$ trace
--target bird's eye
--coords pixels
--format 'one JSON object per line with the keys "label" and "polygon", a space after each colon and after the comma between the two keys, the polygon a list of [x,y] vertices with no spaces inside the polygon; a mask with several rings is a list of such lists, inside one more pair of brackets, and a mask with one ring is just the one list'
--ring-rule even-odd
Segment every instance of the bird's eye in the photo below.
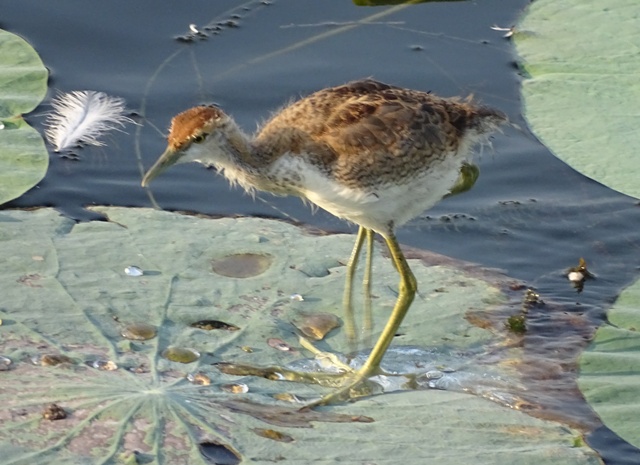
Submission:
{"label": "bird's eye", "polygon": [[206,137],[206,134],[200,134],[198,135],[194,135],[192,138],[192,142],[196,143],[200,143],[204,141]]}

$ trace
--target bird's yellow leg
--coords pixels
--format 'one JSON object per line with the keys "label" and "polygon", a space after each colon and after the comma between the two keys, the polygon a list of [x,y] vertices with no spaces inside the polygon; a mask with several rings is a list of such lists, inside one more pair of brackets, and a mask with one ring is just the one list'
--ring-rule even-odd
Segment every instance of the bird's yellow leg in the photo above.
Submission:
{"label": "bird's yellow leg", "polygon": [[352,291],[354,278],[362,247],[365,238],[369,233],[373,234],[372,231],[360,226],[358,232],[354,247],[347,265],[345,287],[343,297],[343,302],[345,330],[349,346],[352,352],[357,351],[357,339],[353,306]]}
{"label": "bird's yellow leg", "polygon": [[367,244],[365,268],[363,282],[363,295],[364,299],[363,312],[363,323],[364,345],[368,347],[371,343],[371,335],[373,324],[371,300],[372,272],[373,251],[374,245],[374,231],[370,229],[366,229],[366,234]]}
{"label": "bird's yellow leg", "polygon": [[393,260],[400,275],[399,293],[392,313],[366,362],[358,371],[346,374],[346,379],[344,385],[333,392],[310,404],[305,407],[312,407],[349,399],[361,395],[358,390],[366,381],[370,377],[378,373],[382,359],[398,330],[415,296],[417,289],[417,282],[407,262],[393,233],[388,233],[384,237],[391,254]]}
{"label": "bird's yellow leg", "polygon": [[[375,234],[373,230],[360,227],[357,236],[347,267],[343,300],[345,331],[350,352],[355,353],[358,348],[358,332],[355,323],[352,293],[353,284],[359,258],[365,237],[367,241],[366,248],[366,260],[363,281],[364,311],[362,332],[364,336],[364,345],[369,346],[371,342],[372,322],[371,293],[372,260]],[[301,337],[300,341],[302,346],[314,354],[318,359],[323,358],[328,362],[335,360],[335,366],[344,372],[353,370],[340,362],[334,354],[323,352],[313,346],[311,342]]]}
{"label": "bird's yellow leg", "polygon": [[[275,379],[299,382],[310,382],[329,387],[336,387],[336,390],[318,400],[305,405],[304,409],[372,394],[371,384],[367,379],[379,373],[382,359],[398,330],[414,298],[417,288],[415,277],[410,269],[393,233],[387,233],[384,237],[400,276],[399,293],[391,315],[364,365],[356,371],[333,355],[320,351],[304,338],[300,340],[301,345],[316,356],[326,360],[338,369],[338,373],[301,372],[280,367],[256,367],[249,365],[222,362],[216,365],[221,372],[241,376],[259,376],[269,379]],[[353,271],[349,270],[355,268],[365,236],[369,234],[368,245],[369,252],[373,245],[373,230],[369,233],[361,227],[347,272],[347,283],[353,283]],[[372,271],[369,269],[365,274],[364,288],[369,292]],[[345,299],[350,299],[350,291],[345,291]]]}

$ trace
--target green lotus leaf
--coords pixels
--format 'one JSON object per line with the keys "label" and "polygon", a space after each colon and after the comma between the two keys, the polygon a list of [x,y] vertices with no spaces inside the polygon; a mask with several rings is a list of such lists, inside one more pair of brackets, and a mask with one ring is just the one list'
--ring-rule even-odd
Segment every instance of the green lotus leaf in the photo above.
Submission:
{"label": "green lotus leaf", "polygon": [[[261,366],[300,363],[307,359],[291,322],[302,315],[327,312],[343,317],[341,304],[345,259],[349,256],[353,235],[314,236],[290,224],[262,219],[207,219],[153,210],[107,207],[95,209],[110,219],[77,224],[50,209],[0,212],[0,240],[3,250],[0,352],[3,371],[0,381],[0,448],[4,464],[68,464],[129,463],[188,464],[253,462],[312,463],[359,462],[424,464],[425,457],[440,463],[596,464],[600,462],[589,447],[574,447],[575,431],[466,393],[437,390],[408,391],[379,395],[351,404],[298,412],[300,404],[274,400],[277,393],[292,394],[300,398],[316,398],[328,390],[315,384],[272,381],[254,376],[238,377],[222,373],[211,364],[223,361]],[[421,260],[410,260],[421,288],[395,345],[447,347],[463,354],[494,341],[494,334],[470,324],[463,316],[470,309],[490,310],[505,301],[499,289],[481,278],[447,265],[425,266]],[[374,260],[374,328],[379,332],[396,298],[397,273],[377,245]],[[315,344],[322,350],[346,352],[349,346],[340,327]],[[189,357],[165,358],[167,348],[191,349]]]}
{"label": "green lotus leaf", "polygon": [[554,154],[581,173],[611,188],[631,196],[640,197],[637,148],[640,144],[640,133],[637,129],[637,110],[640,105],[640,82],[637,78],[640,68],[637,52],[639,45],[637,27],[640,14],[640,3],[633,0],[610,0],[606,4],[574,0],[538,0],[531,3],[517,28],[514,38],[526,76],[522,86],[526,118],[533,131]]}
{"label": "green lotus leaf", "polygon": [[21,115],[31,112],[42,100],[46,94],[48,73],[38,55],[28,43],[16,35],[0,30],[0,126],[0,148],[0,205],[16,198],[37,184],[46,174],[49,158],[43,140],[37,131],[24,122]]}
{"label": "green lotus leaf", "polygon": [[640,280],[624,290],[608,313],[609,324],[600,327],[590,348],[581,355],[579,385],[587,400],[600,416],[607,426],[631,444],[640,447],[640,425],[638,421],[640,414]]}

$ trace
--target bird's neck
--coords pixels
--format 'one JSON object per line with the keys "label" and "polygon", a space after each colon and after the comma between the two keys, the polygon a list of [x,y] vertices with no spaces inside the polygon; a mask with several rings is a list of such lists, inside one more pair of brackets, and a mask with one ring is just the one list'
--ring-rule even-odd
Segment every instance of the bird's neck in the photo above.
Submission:
{"label": "bird's neck", "polygon": [[241,130],[234,121],[230,120],[224,128],[210,135],[202,146],[193,160],[208,166],[213,166],[233,184],[240,184],[246,191],[251,191],[256,187],[260,188],[261,183],[260,174],[265,163],[255,149],[250,137]]}

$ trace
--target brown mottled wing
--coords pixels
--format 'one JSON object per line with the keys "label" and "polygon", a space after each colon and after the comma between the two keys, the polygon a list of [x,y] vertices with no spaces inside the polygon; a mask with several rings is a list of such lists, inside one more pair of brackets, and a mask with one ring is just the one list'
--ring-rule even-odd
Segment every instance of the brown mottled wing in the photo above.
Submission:
{"label": "brown mottled wing", "polygon": [[387,177],[390,172],[399,177],[406,176],[406,170],[419,171],[432,157],[441,155],[456,148],[459,138],[455,119],[464,118],[463,112],[456,113],[456,105],[426,93],[398,88],[371,80],[362,80],[317,92],[287,107],[265,125],[258,137],[264,139],[283,132],[296,132],[301,141],[307,141],[316,148],[325,147],[323,158],[326,165],[327,157],[333,157],[330,165],[334,176],[347,184],[361,185],[365,177],[376,178],[375,170],[384,170]]}

